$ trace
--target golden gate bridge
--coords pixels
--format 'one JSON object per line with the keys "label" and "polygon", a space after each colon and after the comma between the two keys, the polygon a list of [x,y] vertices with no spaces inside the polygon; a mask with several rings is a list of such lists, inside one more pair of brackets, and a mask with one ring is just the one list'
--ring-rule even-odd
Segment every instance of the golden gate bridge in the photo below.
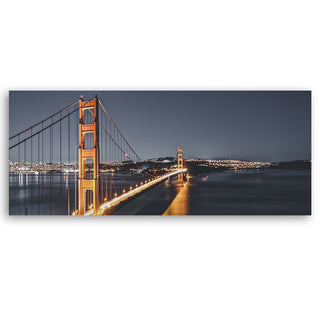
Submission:
{"label": "golden gate bridge", "polygon": [[30,185],[27,193],[20,194],[15,198],[22,213],[43,214],[44,205],[51,214],[86,215],[101,215],[110,214],[116,206],[157,184],[173,176],[177,176],[179,182],[183,182],[183,176],[186,170],[183,165],[183,150],[178,147],[177,158],[177,165],[173,168],[167,168],[163,170],[142,170],[141,165],[143,161],[128,142],[111,117],[107,109],[97,96],[89,100],[84,100],[82,95],[81,98],[57,112],[9,138],[9,158],[14,172],[18,174],[19,185]]}

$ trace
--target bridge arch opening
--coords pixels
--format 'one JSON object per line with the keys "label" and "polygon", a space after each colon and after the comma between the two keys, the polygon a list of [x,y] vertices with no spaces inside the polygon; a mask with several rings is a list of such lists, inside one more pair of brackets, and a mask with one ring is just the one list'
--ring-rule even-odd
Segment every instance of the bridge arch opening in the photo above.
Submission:
{"label": "bridge arch opening", "polygon": [[87,212],[89,210],[92,209],[93,205],[93,190],[86,190],[86,196],[85,194],[86,200],[85,207]]}
{"label": "bridge arch opening", "polygon": [[88,180],[92,179],[93,177],[93,167],[94,163],[92,158],[88,158],[86,159],[85,160],[85,179]]}
{"label": "bridge arch opening", "polygon": [[89,125],[94,123],[94,117],[93,113],[91,109],[84,109],[83,120],[83,124],[85,125]]}
{"label": "bridge arch opening", "polygon": [[85,132],[84,135],[84,149],[93,149],[94,147],[94,132]]}

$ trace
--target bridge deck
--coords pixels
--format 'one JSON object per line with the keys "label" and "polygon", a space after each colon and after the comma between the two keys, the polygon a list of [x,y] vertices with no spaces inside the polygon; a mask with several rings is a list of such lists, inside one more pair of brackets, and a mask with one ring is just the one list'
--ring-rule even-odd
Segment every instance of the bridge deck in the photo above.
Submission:
{"label": "bridge deck", "polygon": [[[179,169],[165,175],[144,184],[123,194],[108,201],[104,203],[100,206],[100,209],[97,215],[103,215],[107,209],[117,205],[121,202],[125,201],[130,198],[147,189],[161,182],[170,177],[187,171],[187,169]],[[85,213],[85,215],[94,215],[93,208]]]}

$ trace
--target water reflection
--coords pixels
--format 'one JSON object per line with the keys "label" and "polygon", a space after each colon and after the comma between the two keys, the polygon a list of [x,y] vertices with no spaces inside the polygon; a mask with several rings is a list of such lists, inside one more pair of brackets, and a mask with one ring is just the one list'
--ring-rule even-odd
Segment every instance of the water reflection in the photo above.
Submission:
{"label": "water reflection", "polygon": [[[78,198],[77,194],[78,186],[78,174],[73,172],[63,173],[51,173],[21,172],[19,173],[9,173],[9,212],[14,215],[25,214],[36,214],[43,215],[56,214],[67,215],[77,208]],[[111,174],[107,173],[100,173],[100,202],[113,198],[113,194],[120,194],[134,186],[146,181],[145,176],[135,175],[131,175],[124,173]]]}
{"label": "water reflection", "polygon": [[231,170],[224,172],[201,175],[192,178],[183,189],[165,212],[166,215],[179,215],[183,214],[202,215],[268,215],[283,214],[290,215],[294,214],[299,215],[304,215],[311,214],[311,170],[284,170]]}
{"label": "water reflection", "polygon": [[176,197],[170,205],[163,215],[187,215],[189,211],[188,207],[189,201],[188,197],[189,195],[189,182],[185,182],[182,188]]}
{"label": "water reflection", "polygon": [[[255,214],[311,214],[311,170],[240,170],[234,171],[230,171],[200,175],[183,184],[179,183],[174,179],[167,180],[162,184],[139,196],[136,200],[118,210],[120,214],[156,214],[175,215],[198,214],[202,215]],[[71,172],[64,174],[35,174],[18,173],[9,175],[9,202],[10,214],[66,214],[73,211],[77,204],[78,175]],[[135,186],[146,181],[143,177],[119,174],[101,174],[101,202]]]}
{"label": "water reflection", "polygon": [[[19,187],[23,186],[23,173],[19,173],[18,178],[19,179],[18,182]],[[14,179],[12,177],[12,180],[10,182]]]}

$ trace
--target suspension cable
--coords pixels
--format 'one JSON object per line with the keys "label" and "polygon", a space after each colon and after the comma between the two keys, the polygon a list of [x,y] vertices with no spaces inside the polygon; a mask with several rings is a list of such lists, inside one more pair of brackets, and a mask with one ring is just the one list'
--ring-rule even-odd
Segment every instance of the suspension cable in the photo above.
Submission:
{"label": "suspension cable", "polygon": [[25,141],[26,141],[33,137],[49,128],[50,128],[54,125],[58,123],[75,112],[80,108],[78,107],[68,114],[60,118],[46,127],[41,129],[35,133],[31,135],[23,140],[22,140],[10,147],[9,146],[9,150],[10,150],[15,147],[19,145]]}
{"label": "suspension cable", "polygon": [[32,126],[27,129],[24,130],[19,133],[18,133],[8,139],[10,140],[22,134],[39,125],[43,123],[66,110],[75,105],[80,100],[78,100],[76,101],[70,105],[66,107],[52,115],[43,120]]}
{"label": "suspension cable", "polygon": [[[114,143],[122,152],[125,156],[126,153],[112,137],[104,127],[100,121],[97,122],[99,123],[101,127],[106,133]],[[93,115],[92,111],[89,108],[89,112]],[[130,155],[126,156],[132,161],[134,161],[128,156]],[[118,131],[120,134],[120,135],[122,134]]]}
{"label": "suspension cable", "polygon": [[142,160],[133,149],[130,145],[126,139],[122,134],[112,119],[109,114],[106,110],[106,109],[103,105],[99,97],[98,101],[100,105],[112,123],[121,136],[127,144],[131,150],[141,162]]}
{"label": "suspension cable", "polygon": [[[127,154],[125,152],[119,145],[112,137],[103,126],[100,122],[99,120],[99,123],[102,128],[114,143],[121,151],[123,154]],[[126,156],[132,161],[134,161],[128,156],[130,155]]]}

